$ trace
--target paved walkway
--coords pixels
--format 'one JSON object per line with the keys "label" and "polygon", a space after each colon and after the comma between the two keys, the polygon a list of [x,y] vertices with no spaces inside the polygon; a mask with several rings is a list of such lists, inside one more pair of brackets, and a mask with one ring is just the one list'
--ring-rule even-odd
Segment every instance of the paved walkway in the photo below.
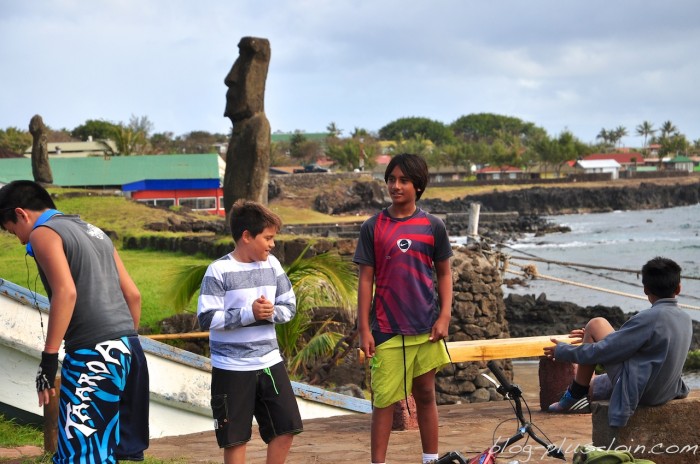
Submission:
{"label": "paved walkway", "polygon": [[10,448],[0,448],[0,462],[7,464],[21,463],[23,458],[29,458],[41,455],[43,451],[42,448],[35,446],[20,446],[22,447]]}
{"label": "paved walkway", "polygon": [[[287,464],[370,463],[369,446],[370,415],[353,415],[305,421],[303,433],[295,437]],[[457,450],[466,455],[472,456],[486,448],[493,442],[495,436],[512,436],[516,427],[514,421],[504,422],[514,416],[509,402],[500,402],[440,406],[440,453]],[[576,445],[591,442],[591,415],[554,415],[541,412],[539,405],[539,388],[536,363],[528,364],[517,363],[514,367],[515,383],[519,384],[532,410],[532,422],[541,429],[540,435],[546,435],[557,445],[563,444],[569,463]],[[182,463],[221,463],[223,459],[212,431],[175,437],[170,437],[152,440],[146,455],[162,459],[172,459]],[[420,462],[421,450],[419,432],[415,430],[392,432],[387,463]],[[522,453],[511,459],[518,459],[522,462],[562,462],[543,456],[543,448],[533,442],[522,440],[515,445]],[[252,440],[248,443],[247,462],[252,463],[265,463],[266,446],[254,430]],[[0,457],[17,459],[21,456],[6,453],[40,453],[39,448],[0,450]],[[21,460],[3,461],[3,464],[20,461]]]}
{"label": "paved walkway", "polygon": [[[303,433],[295,437],[287,464],[370,463],[369,438],[370,415],[357,415],[305,421]],[[440,406],[440,453],[457,450],[464,455],[472,456],[488,447],[496,435],[511,436],[515,431],[515,421],[500,423],[514,416],[509,402],[502,402]],[[546,434],[557,445],[563,444],[567,459],[570,463],[576,445],[591,442],[591,415],[554,415],[541,412],[539,405],[539,386],[537,376],[538,364],[515,364],[515,382],[521,386],[526,400],[532,409],[532,422],[542,430],[541,436]],[[222,453],[217,446],[213,431],[195,434],[152,440],[147,455],[165,459],[179,459],[188,463],[222,463]],[[387,463],[419,463],[421,454],[420,437],[417,430],[392,432]],[[525,452],[511,459],[518,459],[522,462],[562,462],[554,459],[543,457],[544,449],[532,441],[521,440],[516,446]],[[248,463],[265,463],[266,447],[254,429],[252,440],[248,443],[247,458]]]}

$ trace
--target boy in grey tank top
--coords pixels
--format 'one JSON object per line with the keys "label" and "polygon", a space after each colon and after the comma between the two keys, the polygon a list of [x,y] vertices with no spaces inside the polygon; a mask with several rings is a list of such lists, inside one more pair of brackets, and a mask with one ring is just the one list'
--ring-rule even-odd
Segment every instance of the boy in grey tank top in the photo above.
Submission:
{"label": "boy in grey tank top", "polygon": [[83,221],[77,216],[65,215],[58,211],[49,193],[40,185],[31,181],[14,181],[0,189],[0,226],[16,236],[35,260],[50,302],[50,310],[46,338],[36,382],[39,406],[48,404],[50,396],[55,396],[55,380],[61,343],[65,340],[65,355],[61,372],[62,379],[59,398],[58,452],[53,456],[53,463],[92,462],[111,463],[128,460],[143,460],[143,452],[148,446],[148,373],[145,356],[139,342],[137,332],[141,310],[141,296],[108,236],[100,229]]}

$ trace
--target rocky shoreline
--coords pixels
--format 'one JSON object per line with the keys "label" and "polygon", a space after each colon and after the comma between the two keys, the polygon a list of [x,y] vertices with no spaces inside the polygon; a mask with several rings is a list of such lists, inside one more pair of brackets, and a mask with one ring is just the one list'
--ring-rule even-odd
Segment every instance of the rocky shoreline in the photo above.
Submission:
{"label": "rocky shoreline", "polygon": [[[609,307],[600,305],[584,307],[569,302],[549,301],[545,294],[536,295],[522,295],[510,294],[504,299],[509,327],[511,337],[523,337],[547,335],[564,334],[577,327],[583,327],[592,317],[604,317],[617,329],[635,313],[624,313],[621,308],[615,306]],[[700,350],[700,322],[693,320],[693,337],[690,350]]]}
{"label": "rocky shoreline", "polygon": [[483,211],[503,212],[508,211],[516,211],[523,215],[547,215],[570,214],[624,210],[658,209],[692,205],[700,202],[700,178],[696,182],[671,184],[665,183],[643,182],[636,186],[609,187],[601,188],[579,187],[535,187],[526,189],[509,191],[496,191],[487,194],[473,195],[459,199],[448,201],[429,199],[420,200],[427,210],[449,213],[463,212],[468,211],[471,203],[479,202]]}

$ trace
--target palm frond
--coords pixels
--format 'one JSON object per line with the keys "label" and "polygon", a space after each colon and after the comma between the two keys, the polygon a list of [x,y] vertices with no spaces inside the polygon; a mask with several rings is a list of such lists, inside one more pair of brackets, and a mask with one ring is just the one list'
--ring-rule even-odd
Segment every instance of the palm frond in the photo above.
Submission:
{"label": "palm frond", "polygon": [[284,324],[279,324],[275,325],[279,348],[285,358],[292,358],[296,353],[299,346],[303,346],[303,342],[304,334],[310,326],[311,322],[309,312],[301,312],[297,309],[297,313],[292,320]]}
{"label": "palm frond", "polygon": [[173,273],[171,277],[171,289],[168,293],[169,296],[165,302],[171,304],[174,309],[179,312],[183,311],[188,305],[194,296],[200,289],[202,280],[207,270],[207,265],[191,265],[182,267]]}
{"label": "palm frond", "polygon": [[318,359],[330,357],[337,343],[343,338],[343,334],[335,332],[318,333],[306,343],[306,345],[302,348],[289,360],[288,367],[291,375],[299,375],[304,366],[312,365]]}
{"label": "palm frond", "polygon": [[294,288],[297,299],[298,306],[311,308],[323,306],[335,306],[350,313],[354,308],[357,289],[357,279],[351,263],[342,259],[337,253],[330,252],[317,255],[310,258],[303,258],[306,248],[295,261],[287,267],[287,273]]}

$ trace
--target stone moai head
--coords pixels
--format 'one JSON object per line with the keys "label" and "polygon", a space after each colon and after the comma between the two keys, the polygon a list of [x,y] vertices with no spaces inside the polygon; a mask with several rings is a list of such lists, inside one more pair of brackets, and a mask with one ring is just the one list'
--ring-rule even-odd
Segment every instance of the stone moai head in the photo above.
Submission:
{"label": "stone moai head", "polygon": [[232,122],[240,121],[251,117],[256,113],[264,112],[264,101],[265,85],[271,53],[269,41],[263,38],[243,37],[238,44],[239,56],[225,79],[225,83],[228,88],[226,96],[227,101],[224,116],[230,118]]}

